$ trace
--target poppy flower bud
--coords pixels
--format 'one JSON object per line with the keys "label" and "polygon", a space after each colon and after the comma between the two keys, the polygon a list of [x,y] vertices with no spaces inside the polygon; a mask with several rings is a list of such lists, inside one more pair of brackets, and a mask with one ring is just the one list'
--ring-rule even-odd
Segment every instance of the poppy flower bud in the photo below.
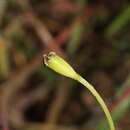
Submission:
{"label": "poppy flower bud", "polygon": [[63,59],[57,55],[56,54],[55,52],[50,52],[50,53],[46,55],[45,53],[44,58],[44,62],[46,66],[47,66],[56,72],[60,74],[70,78],[75,79],[77,78],[77,74],[71,66]]}

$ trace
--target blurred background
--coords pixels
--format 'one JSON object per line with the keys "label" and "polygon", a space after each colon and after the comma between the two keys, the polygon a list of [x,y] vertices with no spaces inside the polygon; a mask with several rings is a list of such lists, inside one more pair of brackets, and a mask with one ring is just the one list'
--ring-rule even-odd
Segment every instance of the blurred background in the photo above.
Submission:
{"label": "blurred background", "polygon": [[0,0],[0,130],[109,130],[109,127],[106,121],[105,115],[96,100],[87,89],[77,82],[57,74],[48,68],[43,63],[43,54],[54,51],[69,62],[75,69],[78,72],[93,85],[103,98],[112,114],[117,130],[130,130],[130,0]]}

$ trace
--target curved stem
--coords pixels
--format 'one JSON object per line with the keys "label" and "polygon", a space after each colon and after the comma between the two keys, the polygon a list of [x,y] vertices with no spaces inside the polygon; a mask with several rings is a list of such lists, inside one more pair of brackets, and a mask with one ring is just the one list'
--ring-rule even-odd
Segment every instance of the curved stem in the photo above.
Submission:
{"label": "curved stem", "polygon": [[89,89],[89,90],[93,95],[94,96],[95,96],[100,105],[104,112],[108,121],[110,128],[110,130],[115,130],[114,124],[112,118],[108,109],[106,105],[105,104],[105,103],[99,94],[91,84],[87,82],[84,78],[79,75],[77,75],[79,76],[75,79],[82,84],[88,89]]}

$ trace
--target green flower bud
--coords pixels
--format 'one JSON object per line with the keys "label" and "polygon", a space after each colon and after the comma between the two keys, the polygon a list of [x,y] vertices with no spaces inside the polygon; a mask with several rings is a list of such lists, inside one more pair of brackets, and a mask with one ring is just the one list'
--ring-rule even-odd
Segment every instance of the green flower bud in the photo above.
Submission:
{"label": "green flower bud", "polygon": [[57,55],[56,54],[55,52],[50,52],[50,53],[46,55],[45,53],[44,57],[44,61],[45,65],[46,65],[53,70],[58,73],[67,77],[74,79],[76,79],[77,75],[77,74],[74,70],[67,62]]}

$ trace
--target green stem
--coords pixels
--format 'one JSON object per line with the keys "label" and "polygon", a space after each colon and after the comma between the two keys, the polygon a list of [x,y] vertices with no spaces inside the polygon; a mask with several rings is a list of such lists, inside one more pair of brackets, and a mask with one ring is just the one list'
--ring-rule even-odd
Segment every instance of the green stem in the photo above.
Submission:
{"label": "green stem", "polygon": [[104,112],[108,121],[110,128],[110,130],[115,130],[114,124],[112,118],[108,109],[106,105],[105,104],[105,103],[101,97],[92,85],[85,80],[84,78],[79,75],[77,75],[79,76],[75,79],[82,84],[88,89],[89,89],[89,90],[93,95],[94,96],[95,96],[100,105]]}

